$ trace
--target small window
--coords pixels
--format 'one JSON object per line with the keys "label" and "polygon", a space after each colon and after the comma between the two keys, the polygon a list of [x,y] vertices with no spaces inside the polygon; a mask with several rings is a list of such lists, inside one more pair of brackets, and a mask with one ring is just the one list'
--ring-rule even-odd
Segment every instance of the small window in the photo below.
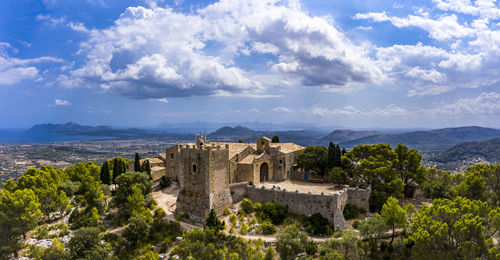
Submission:
{"label": "small window", "polygon": [[283,163],[282,160],[279,160],[279,163],[282,164]]}
{"label": "small window", "polygon": [[262,141],[262,145],[265,145],[265,143],[266,142]]}
{"label": "small window", "polygon": [[251,154],[251,150],[249,148],[248,153],[249,154]]}
{"label": "small window", "polygon": [[197,168],[195,164],[193,165],[192,166],[192,171],[195,172],[196,172]]}
{"label": "small window", "polygon": [[172,159],[174,158],[174,154],[172,152],[170,155],[171,160]]}

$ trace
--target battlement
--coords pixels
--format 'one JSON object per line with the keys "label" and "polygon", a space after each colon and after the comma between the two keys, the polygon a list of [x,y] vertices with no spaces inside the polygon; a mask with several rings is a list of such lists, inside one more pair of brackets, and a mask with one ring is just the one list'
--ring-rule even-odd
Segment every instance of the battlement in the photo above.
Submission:
{"label": "battlement", "polygon": [[229,151],[230,147],[229,148],[229,144],[219,145],[221,144],[211,143],[206,143],[202,145],[194,144],[180,144],[179,146],[181,150],[205,150],[212,151],[210,150],[221,151]]}

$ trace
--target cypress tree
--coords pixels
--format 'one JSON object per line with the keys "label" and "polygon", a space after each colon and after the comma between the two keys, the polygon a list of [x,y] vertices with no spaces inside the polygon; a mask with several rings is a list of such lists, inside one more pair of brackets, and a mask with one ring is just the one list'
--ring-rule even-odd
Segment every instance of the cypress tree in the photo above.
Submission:
{"label": "cypress tree", "polygon": [[148,159],[147,159],[143,162],[142,167],[142,172],[146,173],[147,174],[152,178],[152,174],[150,164]]}
{"label": "cypress tree", "polygon": [[142,171],[140,161],[141,159],[138,153],[135,153],[134,166],[134,171],[136,172],[140,172]]}
{"label": "cypress tree", "polygon": [[328,148],[328,162],[327,164],[330,169],[334,167],[335,167],[335,159],[336,155],[335,154],[335,146],[332,141],[331,143],[330,141]]}
{"label": "cypress tree", "polygon": [[100,177],[101,182],[110,186],[112,177],[111,179],[109,168],[109,164],[106,160],[101,168]]}
{"label": "cypress tree", "polygon": [[276,135],[274,137],[273,135],[272,142],[273,143],[280,143],[279,137]]}
{"label": "cypress tree", "polygon": [[115,183],[117,177],[126,172],[127,167],[126,166],[124,159],[120,157],[117,157],[113,159],[113,182]]}

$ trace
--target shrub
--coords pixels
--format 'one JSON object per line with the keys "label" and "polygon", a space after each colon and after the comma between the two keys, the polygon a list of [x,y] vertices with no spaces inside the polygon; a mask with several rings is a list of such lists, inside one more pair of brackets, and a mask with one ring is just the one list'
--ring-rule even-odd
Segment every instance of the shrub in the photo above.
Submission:
{"label": "shrub", "polygon": [[264,221],[261,225],[261,230],[264,235],[268,235],[275,234],[277,229],[270,221]]}
{"label": "shrub", "polygon": [[240,206],[243,211],[245,214],[249,214],[253,212],[254,210],[254,206],[251,200],[244,198]]}
{"label": "shrub", "polygon": [[282,224],[288,214],[288,207],[277,204],[273,202],[263,202],[260,207],[256,208],[256,215],[258,219],[262,222],[266,220],[270,220],[273,224],[278,225]]}
{"label": "shrub", "polygon": [[327,235],[332,234],[333,230],[330,226],[328,220],[325,218],[319,213],[316,213],[306,218],[304,225],[308,233],[314,235]]}
{"label": "shrub", "polygon": [[162,176],[160,180],[159,184],[162,189],[169,187],[171,184],[171,180],[165,176]]}
{"label": "shrub", "polygon": [[236,215],[232,214],[231,216],[230,214],[229,220],[230,222],[233,226],[236,225],[238,219]]}
{"label": "shrub", "polygon": [[359,217],[359,214],[363,214],[367,212],[363,209],[351,204],[347,204],[344,209],[343,214],[345,219],[347,220],[357,218]]}
{"label": "shrub", "polygon": [[248,227],[246,223],[242,223],[242,225],[240,227],[240,234],[243,235],[247,235],[248,233]]}
{"label": "shrub", "polygon": [[361,221],[358,219],[357,219],[353,221],[352,226],[354,229],[358,229],[359,225],[360,227]]}
{"label": "shrub", "polygon": [[227,216],[231,213],[229,209],[225,208],[223,211],[223,215]]}

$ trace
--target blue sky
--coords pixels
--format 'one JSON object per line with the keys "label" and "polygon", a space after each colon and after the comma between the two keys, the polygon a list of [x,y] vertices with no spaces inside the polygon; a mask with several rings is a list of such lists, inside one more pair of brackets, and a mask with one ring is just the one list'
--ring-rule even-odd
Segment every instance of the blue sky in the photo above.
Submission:
{"label": "blue sky", "polygon": [[286,1],[271,0],[165,1],[44,0],[40,1],[4,0],[0,5],[0,128],[25,128],[37,123],[63,123],[69,121],[92,125],[153,127],[160,124],[198,121],[223,122],[272,121],[276,123],[298,122],[359,128],[382,127],[386,128],[441,127],[472,125],[500,127],[500,4],[493,0],[364,1],[360,0]]}

